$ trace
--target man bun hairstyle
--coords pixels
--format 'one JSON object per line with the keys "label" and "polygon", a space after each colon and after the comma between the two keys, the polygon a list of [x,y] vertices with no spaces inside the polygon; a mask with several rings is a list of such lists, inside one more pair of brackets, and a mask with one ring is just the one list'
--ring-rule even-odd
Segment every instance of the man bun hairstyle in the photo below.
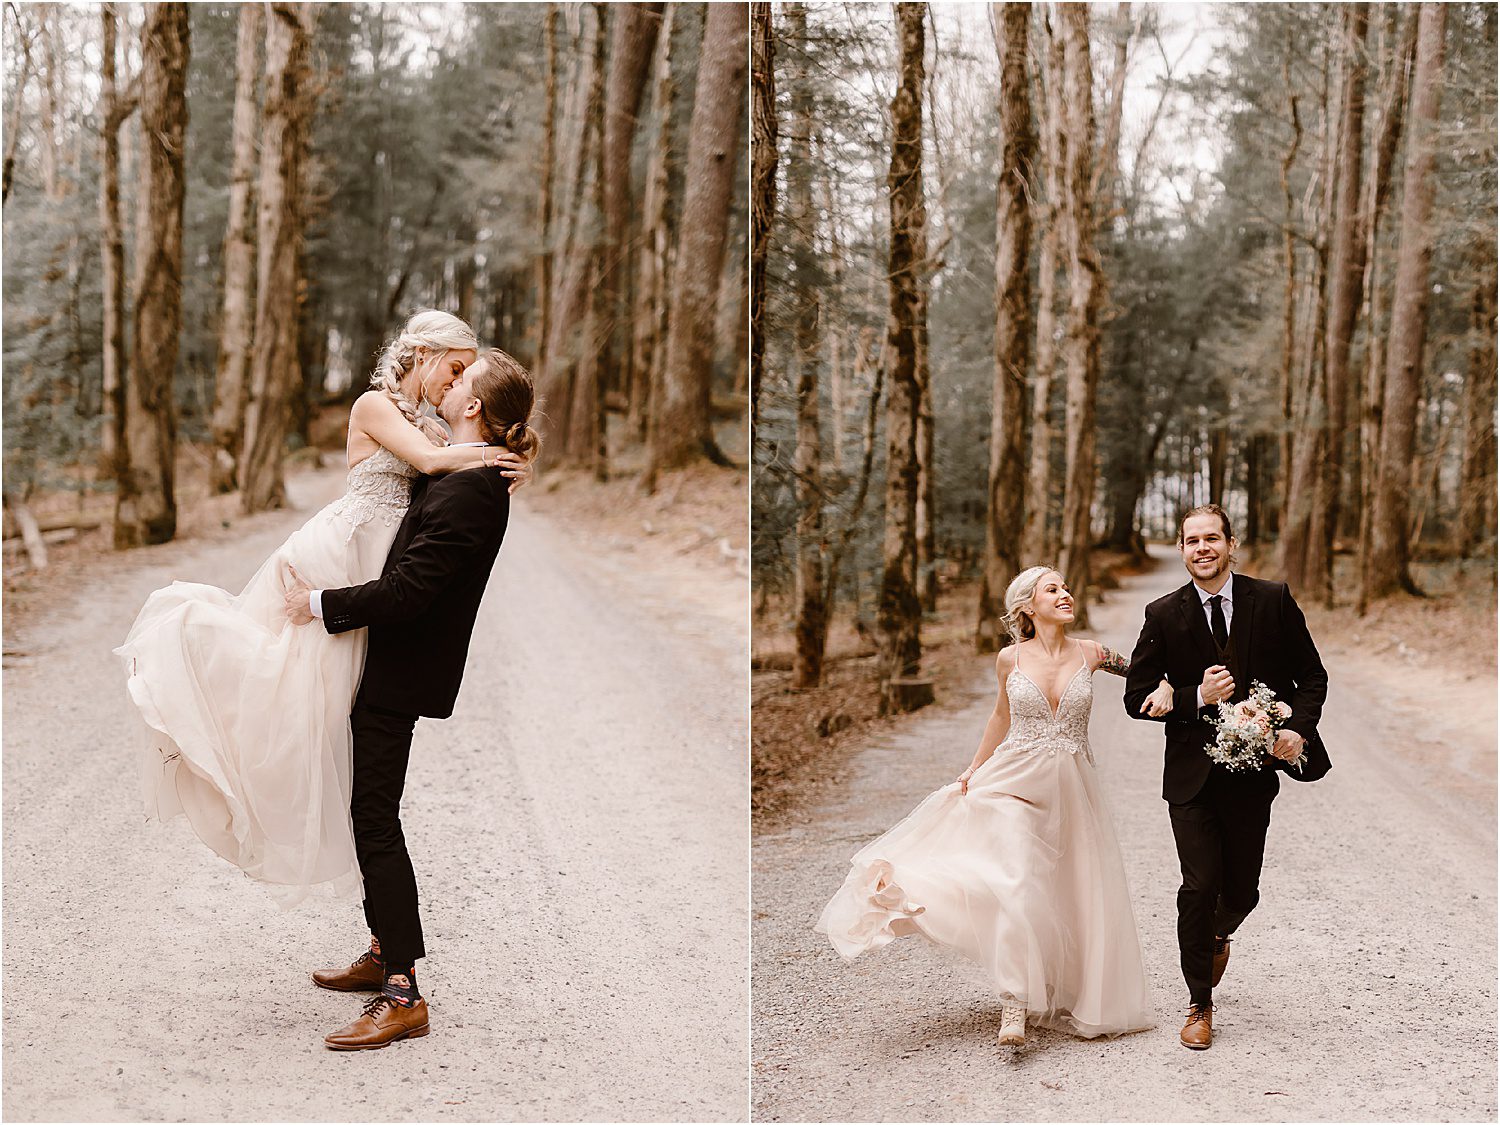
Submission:
{"label": "man bun hairstyle", "polygon": [[540,450],[541,438],[530,422],[536,401],[531,374],[513,357],[498,348],[492,348],[480,353],[478,362],[481,369],[471,377],[471,388],[481,407],[479,418],[481,432],[488,443],[500,445],[532,461]]}
{"label": "man bun hairstyle", "polygon": [[401,380],[415,368],[417,351],[442,352],[453,350],[478,350],[478,342],[473,330],[465,321],[449,313],[433,309],[418,309],[408,320],[400,333],[386,343],[380,353],[370,383],[371,388],[382,392],[393,401],[406,419],[436,445],[446,444],[447,434],[436,418],[419,415],[419,402],[401,391]]}

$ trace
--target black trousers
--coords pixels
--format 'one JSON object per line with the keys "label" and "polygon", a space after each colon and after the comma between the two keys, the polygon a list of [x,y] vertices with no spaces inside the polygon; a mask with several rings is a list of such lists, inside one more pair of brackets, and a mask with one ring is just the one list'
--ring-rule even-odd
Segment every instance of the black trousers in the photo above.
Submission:
{"label": "black trousers", "polygon": [[378,939],[385,964],[409,964],[426,955],[418,911],[417,886],[400,821],[400,809],[416,717],[375,708],[357,699],[350,718],[353,744],[351,814],[356,852],[364,882],[364,910],[371,933]]}
{"label": "black trousers", "polygon": [[1199,793],[1187,802],[1168,804],[1183,880],[1177,895],[1179,947],[1182,971],[1193,1003],[1211,1003],[1214,938],[1231,935],[1259,902],[1259,882],[1272,803],[1279,787],[1274,775],[1236,776],[1216,765]]}

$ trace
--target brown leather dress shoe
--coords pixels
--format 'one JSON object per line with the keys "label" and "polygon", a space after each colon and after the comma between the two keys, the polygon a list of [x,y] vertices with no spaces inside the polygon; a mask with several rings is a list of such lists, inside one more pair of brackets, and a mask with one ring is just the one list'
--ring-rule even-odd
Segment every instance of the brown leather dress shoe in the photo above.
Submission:
{"label": "brown leather dress shoe", "polygon": [[377,1049],[399,1040],[425,1036],[429,1031],[428,1009],[425,1000],[419,998],[412,1007],[407,1008],[381,993],[366,1004],[360,1017],[347,1026],[325,1037],[325,1046],[337,1050],[354,1050]]}
{"label": "brown leather dress shoe", "polygon": [[1230,950],[1231,938],[1216,938],[1213,957],[1213,969],[1211,981],[1212,986],[1217,987],[1222,978],[1230,957]]}
{"label": "brown leather dress shoe", "polygon": [[1185,1024],[1180,1034],[1181,1043],[1190,1049],[1199,1050],[1208,1049],[1212,1043],[1212,1004],[1195,1004],[1190,1007]]}
{"label": "brown leather dress shoe", "polygon": [[384,984],[384,971],[382,963],[368,950],[346,968],[314,971],[311,975],[313,982],[320,987],[338,991],[380,991]]}

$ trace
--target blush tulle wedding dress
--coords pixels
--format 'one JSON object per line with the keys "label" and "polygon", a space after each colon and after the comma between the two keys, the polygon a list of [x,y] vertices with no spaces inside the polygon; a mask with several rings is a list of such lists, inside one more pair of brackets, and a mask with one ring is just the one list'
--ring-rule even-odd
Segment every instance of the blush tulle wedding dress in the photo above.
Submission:
{"label": "blush tulle wedding dress", "polygon": [[363,668],[366,630],[330,635],[320,625],[292,626],[283,607],[288,562],[313,589],[353,586],[378,578],[410,499],[414,468],[383,447],[350,469],[346,492],[307,521],[270,556],[237,596],[211,585],[178,581],[151,594],[117,653],[126,663],[129,696],[146,727],[140,761],[147,818],[164,821],[181,814],[210,849],[265,885],[282,908],[293,906],[314,889],[356,899],[363,892],[350,821],[351,746],[348,720]]}
{"label": "blush tulle wedding dress", "polygon": [[847,960],[903,936],[917,933],[980,964],[1003,1004],[1028,1008],[1028,1022],[1085,1037],[1117,1035],[1153,1027],[1152,1007],[1123,862],[1095,771],[1087,733],[1093,696],[1090,665],[1080,646],[1081,664],[1053,710],[1047,697],[1018,666],[1006,678],[1011,726],[999,747],[972,775],[966,795],[955,781],[927,797],[911,814],[856,854],[844,884],[822,912],[817,928]]}

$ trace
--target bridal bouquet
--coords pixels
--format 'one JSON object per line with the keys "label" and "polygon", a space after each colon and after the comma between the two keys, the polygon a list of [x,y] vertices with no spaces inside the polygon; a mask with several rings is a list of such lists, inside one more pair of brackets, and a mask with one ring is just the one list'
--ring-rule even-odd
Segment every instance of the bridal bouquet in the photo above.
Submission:
{"label": "bridal bouquet", "polygon": [[[1218,704],[1218,717],[1208,720],[1218,733],[1215,742],[1207,748],[1208,757],[1231,771],[1261,769],[1275,742],[1276,734],[1291,716],[1291,706],[1278,700],[1271,689],[1259,681],[1252,681],[1249,697],[1235,704],[1224,700]],[[1300,769],[1305,758],[1305,753],[1291,764]]]}

